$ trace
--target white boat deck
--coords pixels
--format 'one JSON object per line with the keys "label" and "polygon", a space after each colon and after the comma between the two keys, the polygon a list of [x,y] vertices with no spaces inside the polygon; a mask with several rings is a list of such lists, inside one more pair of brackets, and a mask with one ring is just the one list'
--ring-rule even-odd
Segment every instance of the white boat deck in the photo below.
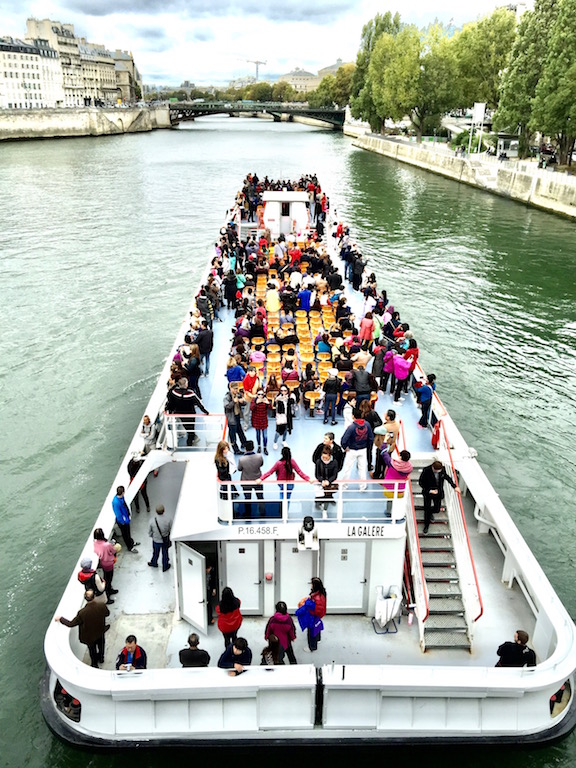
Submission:
{"label": "white boat deck", "polygon": [[[499,644],[511,638],[518,627],[532,632],[534,617],[519,587],[508,588],[500,582],[503,557],[491,534],[478,534],[470,505],[465,503],[468,527],[484,605],[484,616],[476,623],[472,653],[459,649],[428,650],[425,654],[420,651],[417,621],[410,625],[407,616],[402,617],[397,634],[376,635],[370,617],[359,615],[330,615],[330,587],[328,583],[328,614],[325,620],[325,631],[316,653],[310,654],[303,651],[306,644],[305,637],[300,631],[294,647],[298,662],[316,665],[366,663],[494,666],[497,659],[495,651]],[[106,659],[103,668],[111,669],[127,634],[134,633],[148,654],[150,668],[179,667],[178,651],[185,647],[188,634],[196,629],[176,618],[175,568],[165,573],[147,566],[152,548],[148,534],[149,516],[141,500],[139,514],[133,513],[132,530],[134,539],[140,542],[138,555],[120,552],[113,583],[119,591],[111,608],[111,629],[107,635]],[[215,350],[211,358],[210,375],[200,380],[203,401],[211,413],[222,413],[222,399],[228,386],[225,374],[233,314],[221,309],[222,323],[214,322]],[[312,452],[327,430],[334,431],[338,442],[344,430],[343,418],[335,427],[324,425],[321,415],[312,419],[301,405],[289,443],[294,457],[304,471],[313,476]],[[157,478],[149,475],[148,492],[152,509],[159,503],[163,503],[169,516],[175,514],[186,463],[176,462],[162,467]],[[430,432],[417,427],[419,412],[413,398],[408,396],[398,412],[404,427],[406,445],[413,455],[425,460],[433,454],[430,442]],[[259,663],[259,654],[264,645],[264,629],[268,616],[257,617],[247,616],[239,633],[246,637],[254,654],[254,663]],[[215,665],[224,647],[222,636],[214,623],[201,638],[201,646],[212,656],[211,665]],[[273,450],[274,420],[270,419],[268,435],[269,456],[264,456],[264,469],[270,468],[281,452]],[[377,408],[381,415],[393,405],[391,395],[380,393]],[[192,505],[201,505],[204,491],[200,480]],[[199,452],[190,451],[190,462],[199,461]],[[255,438],[254,429],[247,430],[248,439]]]}

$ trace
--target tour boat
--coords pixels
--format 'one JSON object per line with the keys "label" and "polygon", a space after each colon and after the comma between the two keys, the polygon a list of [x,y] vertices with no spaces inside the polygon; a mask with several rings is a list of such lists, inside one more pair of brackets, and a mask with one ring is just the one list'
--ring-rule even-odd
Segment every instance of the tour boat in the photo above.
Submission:
{"label": "tour boat", "polygon": [[[399,447],[409,449],[414,470],[404,492],[368,478],[365,489],[355,475],[339,485],[331,503],[318,503],[319,488],[297,477],[290,500],[273,478],[264,481],[264,501],[245,504],[242,484],[235,473],[229,493],[218,480],[214,462],[215,446],[229,433],[222,406],[234,313],[223,308],[216,323],[209,375],[200,379],[203,402],[210,415],[195,415],[196,444],[188,445],[185,422],[164,410],[171,362],[190,325],[187,313],[144,413],[158,424],[157,443],[130,484],[127,464],[143,447],[139,424],[54,614],[72,619],[83,605],[84,591],[77,577],[82,558],[94,558],[93,528],[124,544],[111,509],[117,486],[125,485],[128,505],[146,479],[152,512],[132,510],[132,536],[140,542],[137,554],[119,551],[114,575],[115,601],[111,606],[104,664],[94,669],[76,630],[51,621],[43,643],[47,665],[42,685],[42,713],[53,732],[69,743],[94,749],[150,746],[278,744],[289,745],[420,743],[542,743],[562,738],[575,727],[574,682],[576,643],[575,626],[477,460],[436,394],[433,399],[428,429],[418,429],[419,410],[412,390],[397,409],[390,394],[379,393],[375,406],[380,414],[395,407],[401,423]],[[292,615],[309,591],[313,576],[321,577],[327,592],[327,614],[317,651],[308,654],[305,634],[299,631],[293,646],[298,665],[260,666],[265,626],[278,601],[284,601]],[[240,599],[243,622],[239,633],[253,650],[253,662],[241,676],[231,676],[216,664],[224,648],[222,633],[210,621],[205,566],[213,565],[218,595],[228,585]],[[242,239],[269,229],[274,237],[303,241],[311,226],[304,193],[266,191],[265,204],[254,223],[243,220],[236,208],[227,213]],[[298,406],[287,443],[303,472],[314,478],[312,452],[329,429],[339,442],[345,429],[341,416],[335,426],[325,425],[312,400]],[[462,493],[446,487],[445,505],[424,536],[419,472],[438,457]],[[152,547],[148,529],[158,503],[172,520],[171,570],[148,567]],[[498,647],[520,629],[527,631],[538,661],[534,667],[496,667]],[[296,317],[301,360],[316,360],[309,341],[333,320],[329,306]],[[117,672],[115,660],[130,633],[147,652],[148,669]],[[182,668],[178,656],[193,631],[212,658],[208,668]],[[324,244],[336,266],[341,269],[333,212],[327,216]],[[359,319],[365,311],[365,296],[346,287],[345,296]],[[267,469],[281,456],[273,447],[274,417],[269,413]],[[265,280],[256,284],[257,295],[266,291]],[[269,317],[269,334],[275,329],[275,318]],[[418,317],[409,319],[417,335]],[[418,365],[414,379],[425,377]],[[207,280],[209,263],[199,285]]]}

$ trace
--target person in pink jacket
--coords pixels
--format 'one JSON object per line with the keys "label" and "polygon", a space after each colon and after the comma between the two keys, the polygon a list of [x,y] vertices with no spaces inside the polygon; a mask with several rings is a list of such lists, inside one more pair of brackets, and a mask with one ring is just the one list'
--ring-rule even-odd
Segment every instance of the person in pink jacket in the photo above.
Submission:
{"label": "person in pink jacket", "polygon": [[112,584],[117,550],[117,546],[114,541],[108,541],[102,529],[97,527],[94,532],[93,548],[95,553],[99,559],[99,565],[103,572],[103,576],[105,583],[105,590],[108,602],[113,603],[111,596],[118,593],[118,590],[112,588]]}
{"label": "person in pink jacket", "polygon": [[384,489],[384,494],[387,498],[402,497],[405,489],[406,483],[412,471],[413,467],[410,460],[411,456],[410,452],[406,450],[400,451],[399,458],[393,458],[386,448],[381,453],[383,461],[387,468],[385,474]]}
{"label": "person in pink jacket", "polygon": [[281,490],[279,498],[284,499],[284,488],[286,483],[287,491],[287,499],[290,500],[291,495],[294,485],[295,473],[307,482],[312,482],[309,476],[302,472],[298,465],[292,458],[290,448],[286,446],[282,448],[281,457],[270,469],[261,476],[262,481],[275,473]]}
{"label": "person in pink jacket", "polygon": [[393,358],[397,355],[397,351],[393,347],[385,353],[383,360],[383,372],[381,380],[381,389],[386,392],[388,381],[390,378],[390,394],[394,392],[395,383],[394,370],[394,365]]}
{"label": "person in pink jacket", "polygon": [[365,346],[366,349],[372,340],[374,329],[374,323],[373,316],[371,312],[367,312],[362,320],[361,319],[358,336],[360,340]]}
{"label": "person in pink jacket", "polygon": [[407,383],[407,379],[411,376],[410,369],[410,360],[407,360],[402,354],[398,354],[393,357],[393,371],[396,382],[394,393],[394,402],[399,406],[404,399],[400,397],[402,389]]}

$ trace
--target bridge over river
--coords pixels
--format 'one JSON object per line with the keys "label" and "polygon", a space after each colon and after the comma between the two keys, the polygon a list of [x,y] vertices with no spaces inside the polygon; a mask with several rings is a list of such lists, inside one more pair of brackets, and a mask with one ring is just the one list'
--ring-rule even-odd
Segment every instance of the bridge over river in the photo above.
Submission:
{"label": "bridge over river", "polygon": [[335,129],[342,130],[345,119],[345,109],[331,107],[313,108],[306,104],[267,102],[223,102],[219,101],[205,102],[181,102],[169,104],[170,121],[173,126],[185,121],[192,120],[202,116],[218,114],[228,114],[232,117],[243,113],[248,115],[269,114],[278,123],[285,114],[290,121],[295,116],[309,117],[330,124]]}

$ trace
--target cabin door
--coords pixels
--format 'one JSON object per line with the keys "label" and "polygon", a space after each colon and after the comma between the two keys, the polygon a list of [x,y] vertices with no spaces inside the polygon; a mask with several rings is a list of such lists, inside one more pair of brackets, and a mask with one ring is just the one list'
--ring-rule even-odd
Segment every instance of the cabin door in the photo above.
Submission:
{"label": "cabin door", "polygon": [[367,604],[367,559],[369,543],[362,541],[340,540],[327,540],[321,543],[321,577],[328,595],[328,611],[341,614],[356,613],[365,613]]}
{"label": "cabin door", "polygon": [[292,231],[292,226],[290,204],[289,202],[282,202],[281,205],[280,230],[281,233],[287,234]]}
{"label": "cabin door", "polygon": [[206,634],[207,630],[206,581],[206,558],[190,546],[182,542],[177,542],[179,550],[178,556],[180,616],[195,628]]}
{"label": "cabin door", "polygon": [[262,543],[258,541],[227,541],[221,543],[220,590],[220,595],[223,587],[229,586],[241,601],[241,610],[244,615],[262,615],[263,611]]}
{"label": "cabin door", "polygon": [[317,575],[317,552],[310,550],[300,551],[295,541],[276,541],[276,601],[282,600],[286,603],[289,611],[293,612],[298,606],[299,601],[310,593],[310,584],[312,576]]}

